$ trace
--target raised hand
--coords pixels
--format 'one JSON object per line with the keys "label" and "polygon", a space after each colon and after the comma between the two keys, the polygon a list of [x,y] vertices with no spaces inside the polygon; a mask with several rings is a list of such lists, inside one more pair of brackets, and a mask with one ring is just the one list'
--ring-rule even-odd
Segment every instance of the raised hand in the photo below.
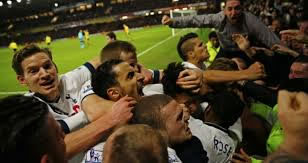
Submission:
{"label": "raised hand", "polygon": [[203,83],[203,72],[202,70],[194,69],[187,69],[181,72],[180,73],[178,77],[177,83],[181,88],[186,89],[191,89],[193,93],[199,93],[201,87]]}
{"label": "raised hand", "polygon": [[255,62],[255,63],[251,65],[248,69],[244,70],[247,74],[247,79],[251,80],[255,80],[263,78],[266,76],[264,68],[264,65],[259,62]]}
{"label": "raised hand", "polygon": [[279,53],[291,55],[291,56],[296,57],[299,55],[296,51],[290,49],[284,46],[279,44],[276,44],[272,46],[271,50]]}
{"label": "raised hand", "polygon": [[258,51],[262,51],[265,55],[269,56],[273,56],[274,54],[274,52],[269,49],[262,47],[251,47],[253,50]]}
{"label": "raised hand", "polygon": [[242,51],[245,51],[249,49],[250,47],[250,43],[247,37],[245,37],[241,34],[232,34],[232,39],[238,46]]}
{"label": "raised hand", "polygon": [[250,163],[252,162],[252,158],[251,160],[250,155],[249,157],[241,147],[240,152],[241,153],[234,153],[231,161],[233,163]]}
{"label": "raised hand", "polygon": [[299,30],[284,30],[280,32],[280,36],[281,35],[285,36],[286,39],[290,41],[291,40],[296,40],[304,43],[308,43],[308,36],[304,34],[304,33]]}
{"label": "raised hand", "polygon": [[308,102],[308,94],[307,94],[303,92],[290,92],[283,90],[279,91],[278,98],[278,116],[282,126],[284,130],[285,135],[289,137],[302,137],[307,134],[305,133],[307,132],[302,132],[308,130],[308,126],[307,125],[308,121],[307,116],[308,118],[308,108],[307,110]]}
{"label": "raised hand", "polygon": [[113,104],[112,109],[109,113],[109,118],[111,118],[111,122],[115,127],[115,125],[119,125],[127,123],[132,117],[132,112],[131,112],[136,103],[135,99],[131,97],[125,96]]}
{"label": "raised hand", "polygon": [[163,16],[161,21],[163,25],[168,25],[172,24],[172,20],[169,16],[165,15]]}

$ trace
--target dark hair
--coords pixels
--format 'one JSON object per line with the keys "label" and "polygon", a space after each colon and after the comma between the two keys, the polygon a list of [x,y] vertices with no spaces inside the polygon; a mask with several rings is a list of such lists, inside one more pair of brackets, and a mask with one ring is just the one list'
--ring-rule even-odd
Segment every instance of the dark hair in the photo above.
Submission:
{"label": "dark hair", "polygon": [[102,63],[103,63],[108,60],[113,59],[120,59],[120,56],[121,52],[131,52],[135,54],[136,54],[136,50],[135,46],[130,43],[126,41],[115,41],[108,44],[101,50],[100,55],[100,59]]}
{"label": "dark hair", "polygon": [[302,63],[308,63],[308,56],[304,55],[300,55],[293,63],[297,62]]}
{"label": "dark hair", "polygon": [[177,94],[184,93],[191,95],[190,90],[183,89],[179,86],[176,83],[176,82],[181,71],[185,70],[185,69],[181,62],[177,63],[175,62],[173,62],[169,64],[167,68],[163,71],[164,75],[161,82],[163,86],[164,94],[168,95],[174,98]]}
{"label": "dark hair", "polygon": [[161,113],[160,112],[163,107],[170,103],[173,99],[169,96],[162,94],[155,94],[157,95],[146,96],[141,98],[136,105],[133,110],[133,115],[131,123],[136,124],[146,124],[150,126],[155,129],[164,130],[165,130],[166,126],[165,125],[165,120],[161,117]]}
{"label": "dark hair", "polygon": [[296,79],[291,79],[281,83],[280,88],[279,86],[279,90],[286,90],[292,92],[304,92],[308,94],[308,79],[304,78],[294,78]]}
{"label": "dark hair", "polygon": [[215,31],[211,31],[213,32],[210,32],[208,37],[209,39],[212,38],[217,38],[217,35]]}
{"label": "dark hair", "polygon": [[223,58],[218,58],[214,60],[212,64],[208,67],[208,70],[217,70],[230,71],[234,71],[239,70],[237,65],[233,60],[226,58],[225,58],[221,57]]}
{"label": "dark hair", "polygon": [[[230,71],[234,71],[238,70],[238,66],[237,65],[233,60],[226,58],[216,58],[208,68],[208,70],[215,70]],[[235,82],[229,82],[225,83],[208,83],[209,86],[215,91],[220,92],[228,89],[229,88],[239,88],[239,85]]]}
{"label": "dark hair", "polygon": [[122,60],[117,59],[113,59],[108,61],[107,61],[98,67],[95,73],[93,74],[91,82],[93,89],[93,90],[97,95],[106,99],[109,99],[107,92],[108,89],[118,84],[118,81],[116,80],[117,74],[115,73],[113,67],[123,62]]}
{"label": "dark hair", "polygon": [[13,95],[0,100],[0,153],[2,160],[7,160],[14,163],[25,162],[40,162],[42,156],[49,151],[49,139],[47,123],[48,109],[48,105],[40,101],[33,97],[28,97],[21,95]]}
{"label": "dark hair", "polygon": [[37,53],[41,52],[46,54],[51,60],[52,62],[52,55],[48,48],[43,48],[43,49],[37,46],[37,45],[32,44],[27,46],[26,46],[20,50],[15,53],[13,57],[12,63],[12,67],[18,76],[19,75],[23,75],[23,69],[21,65],[22,61],[31,56]]}
{"label": "dark hair", "polygon": [[117,40],[116,36],[114,32],[108,32],[106,35],[110,38],[114,40]]}
{"label": "dark hair", "polygon": [[187,52],[192,50],[193,46],[191,45],[187,46],[183,46],[184,43],[189,40],[195,38],[196,38],[199,36],[195,33],[189,33],[181,37],[177,45],[177,50],[179,55],[182,59],[182,60],[186,61],[187,60],[187,56],[186,54]]}
{"label": "dark hair", "polygon": [[224,91],[214,95],[212,99],[209,102],[210,106],[211,104],[211,109],[220,120],[220,124],[219,125],[227,129],[228,128],[236,122],[237,120],[241,115],[245,106],[245,105],[241,100],[239,96],[235,93],[230,91]]}
{"label": "dark hair", "polygon": [[128,125],[121,128],[117,130],[111,145],[112,146],[111,151],[109,154],[110,162],[123,163],[168,163],[168,159],[167,144],[162,135],[157,131],[147,125]]}

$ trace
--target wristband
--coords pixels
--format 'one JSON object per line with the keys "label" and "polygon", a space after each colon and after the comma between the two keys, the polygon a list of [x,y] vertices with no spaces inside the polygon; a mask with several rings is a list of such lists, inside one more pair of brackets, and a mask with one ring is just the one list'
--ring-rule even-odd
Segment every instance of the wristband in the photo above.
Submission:
{"label": "wristband", "polygon": [[160,74],[159,70],[153,70],[153,82],[152,83],[154,84],[159,83],[160,75]]}

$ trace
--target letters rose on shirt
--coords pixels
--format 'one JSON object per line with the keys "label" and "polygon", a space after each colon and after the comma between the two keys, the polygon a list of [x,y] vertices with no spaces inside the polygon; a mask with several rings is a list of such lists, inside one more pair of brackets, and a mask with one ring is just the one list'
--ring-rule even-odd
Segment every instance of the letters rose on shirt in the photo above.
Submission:
{"label": "letters rose on shirt", "polygon": [[215,135],[214,139],[214,143],[213,141],[214,145],[214,150],[218,151],[216,152],[218,153],[222,153],[227,155],[228,158],[229,156],[232,152],[232,147],[228,144],[218,139],[217,138]]}

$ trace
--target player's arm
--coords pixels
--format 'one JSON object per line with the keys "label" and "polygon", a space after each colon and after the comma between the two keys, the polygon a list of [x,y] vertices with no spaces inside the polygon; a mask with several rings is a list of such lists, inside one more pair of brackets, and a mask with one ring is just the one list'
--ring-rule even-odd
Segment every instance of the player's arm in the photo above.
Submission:
{"label": "player's arm", "polygon": [[207,92],[207,90],[201,90],[209,88],[204,86],[208,83],[218,83],[234,81],[247,80],[254,80],[259,79],[265,77],[264,69],[263,65],[257,62],[256,62],[247,69],[239,71],[230,71],[212,70],[208,70],[204,71],[197,69],[187,69],[181,72],[178,78],[177,83],[179,85],[183,88],[186,89],[195,89],[194,93],[195,92]]}
{"label": "player's arm", "polygon": [[206,83],[211,83],[228,82],[232,81],[249,80],[254,80],[259,79],[265,77],[264,67],[261,63],[257,62],[256,62],[247,69],[239,71],[228,71],[212,70],[208,70],[204,71],[203,76],[204,76],[204,80],[206,80]]}
{"label": "player's arm", "polygon": [[[83,128],[74,132],[67,134],[65,138],[66,148],[66,153],[68,158],[72,158],[75,155],[88,149],[99,142],[103,137],[108,135],[115,126],[121,124],[128,122],[131,119],[132,115],[131,111],[136,102],[133,98],[125,96],[114,104],[110,111],[100,117]],[[100,107],[105,107],[104,105]]]}
{"label": "player's arm", "polygon": [[198,27],[214,27],[216,26],[221,22],[224,17],[223,12],[219,12],[221,13],[214,14],[200,15],[188,16],[172,18],[172,19],[167,16],[164,16],[162,20],[162,24],[167,25],[168,25],[173,28],[179,28]]}

